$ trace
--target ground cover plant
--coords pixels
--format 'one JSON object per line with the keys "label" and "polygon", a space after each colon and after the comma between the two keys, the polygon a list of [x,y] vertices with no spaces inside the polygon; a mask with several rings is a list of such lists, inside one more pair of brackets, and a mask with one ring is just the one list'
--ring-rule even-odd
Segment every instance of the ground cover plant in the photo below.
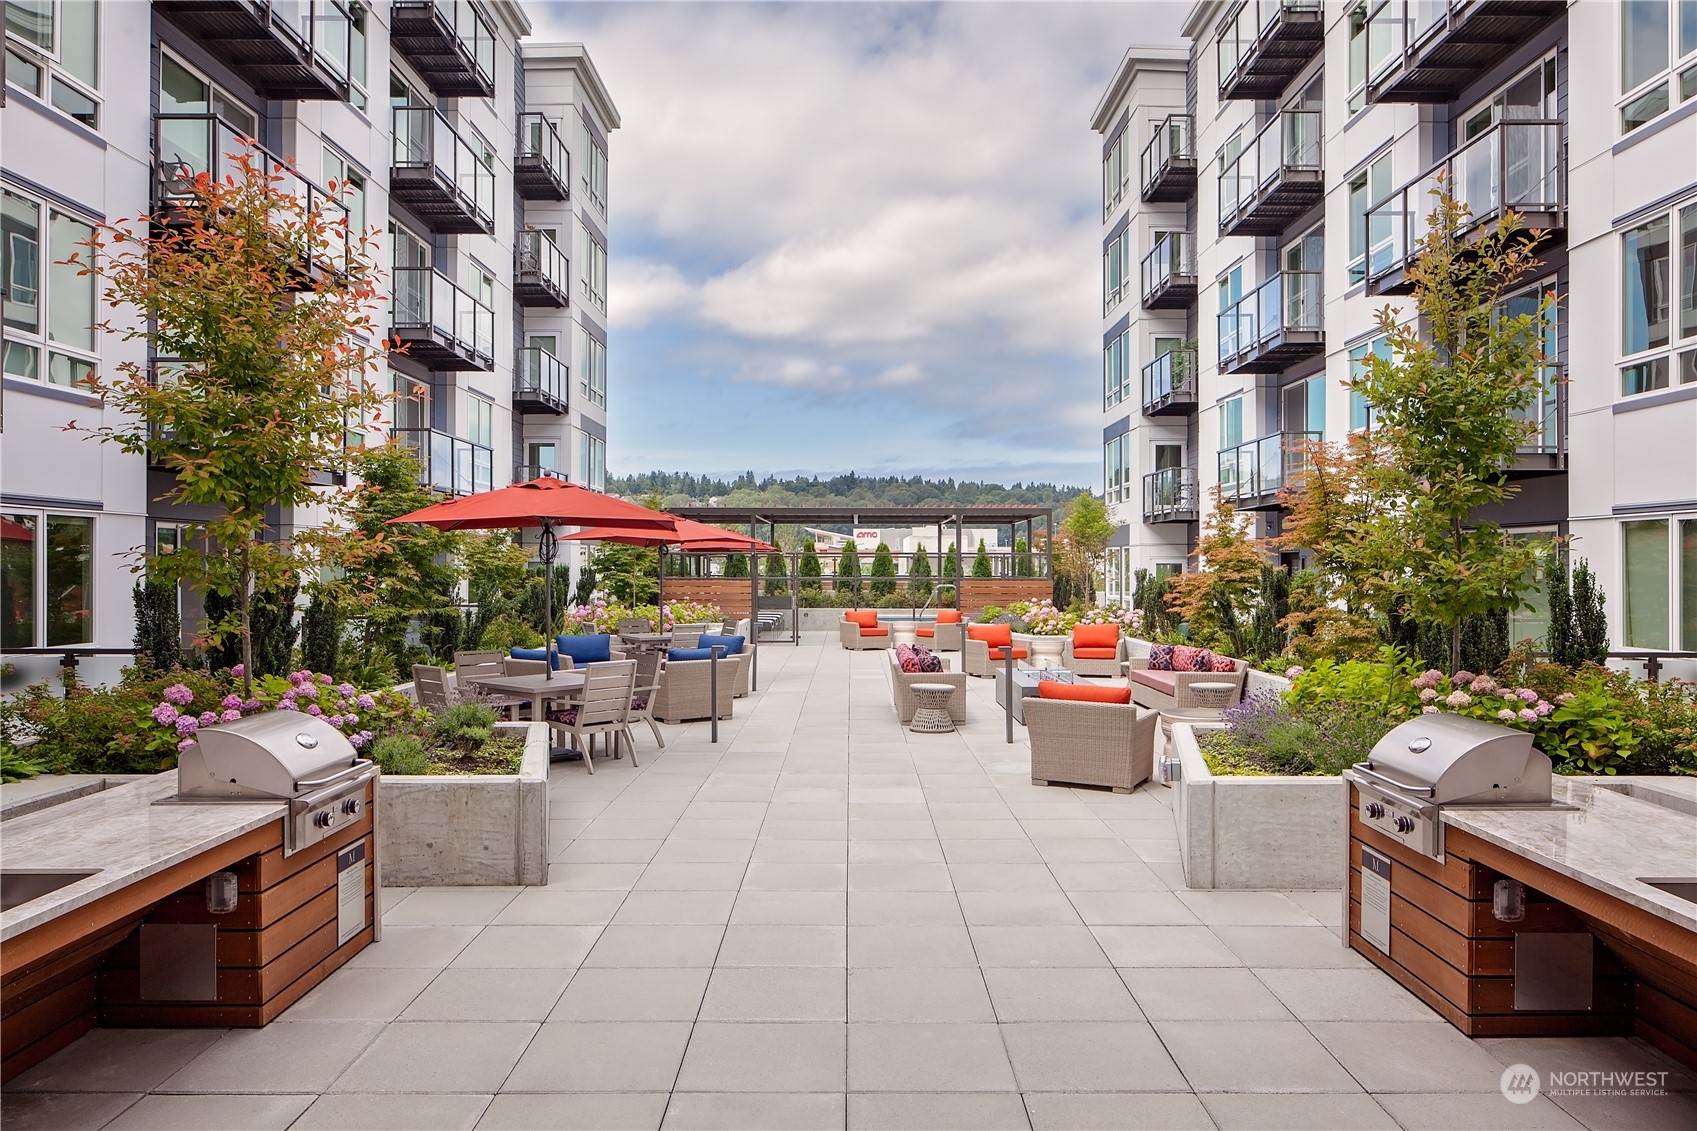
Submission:
{"label": "ground cover plant", "polygon": [[481,774],[511,775],[520,772],[525,747],[522,735],[494,733],[498,713],[489,705],[472,700],[458,703],[432,717],[422,733],[395,733],[379,739],[372,745],[371,755],[383,773],[418,775]]}

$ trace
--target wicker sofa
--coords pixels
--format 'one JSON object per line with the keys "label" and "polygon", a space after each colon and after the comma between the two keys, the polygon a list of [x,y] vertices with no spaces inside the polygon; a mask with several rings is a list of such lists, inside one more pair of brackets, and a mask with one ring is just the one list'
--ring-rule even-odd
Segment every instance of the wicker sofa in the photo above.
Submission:
{"label": "wicker sofa", "polygon": [[1074,627],[1063,643],[1061,666],[1079,675],[1117,677],[1120,673],[1120,663],[1130,655],[1118,625],[1109,624],[1097,625],[1080,624]]}
{"label": "wicker sofa", "polygon": [[[668,661],[661,671],[652,714],[663,722],[675,723],[708,718],[714,713],[711,695],[711,659]],[[723,720],[732,717],[736,691],[747,656],[736,655],[723,657],[719,660],[718,717]]]}
{"label": "wicker sofa", "polygon": [[916,705],[915,697],[911,689],[914,683],[947,684],[953,688],[948,703],[949,714],[957,726],[966,723],[967,698],[966,689],[967,677],[964,672],[903,672],[894,649],[889,651],[892,697],[900,723],[905,726],[911,723]]}
{"label": "wicker sofa", "polygon": [[967,674],[988,678],[993,677],[995,669],[1003,664],[1010,649],[1015,660],[1027,659],[1027,650],[1014,644],[1010,624],[970,624],[965,626],[966,634],[963,644],[963,668]]}
{"label": "wicker sofa", "polygon": [[888,648],[891,643],[891,633],[887,626],[879,624],[877,610],[846,610],[839,624],[842,647],[849,650]]}
{"label": "wicker sofa", "polygon": [[1153,775],[1155,738],[1159,713],[1129,704],[1080,702],[1032,697],[1024,701],[1024,715],[1031,749],[1031,779],[1034,784],[1060,783],[1104,786],[1125,794]]}
{"label": "wicker sofa", "polygon": [[[1136,704],[1162,711],[1231,705],[1241,700],[1249,664],[1245,661],[1233,659],[1234,670],[1230,672],[1197,672],[1150,670],[1149,657],[1145,656],[1131,656],[1126,660],[1128,681]],[[1198,684],[1233,684],[1234,688],[1224,705],[1198,694],[1193,688]]]}
{"label": "wicker sofa", "polygon": [[954,609],[938,609],[934,624],[920,624],[915,631],[916,641],[934,651],[961,651],[964,632],[961,611]]}

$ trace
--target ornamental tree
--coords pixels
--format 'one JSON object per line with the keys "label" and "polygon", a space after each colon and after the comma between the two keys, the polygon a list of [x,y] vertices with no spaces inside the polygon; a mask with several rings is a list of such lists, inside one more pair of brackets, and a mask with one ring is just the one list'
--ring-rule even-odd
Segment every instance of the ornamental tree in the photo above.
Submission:
{"label": "ornamental tree", "polygon": [[822,587],[822,565],[818,556],[815,542],[811,537],[803,540],[801,556],[797,567],[801,590],[818,592]]}
{"label": "ornamental tree", "polygon": [[887,544],[880,542],[875,549],[872,563],[869,572],[870,580],[869,589],[871,597],[875,600],[893,595],[896,589],[897,568],[891,549]]}
{"label": "ornamental tree", "polygon": [[[68,261],[105,282],[105,303],[123,318],[98,327],[124,341],[147,340],[159,364],[121,363],[115,375],[95,374],[86,385],[105,399],[119,423],[74,429],[149,459],[174,475],[164,500],[214,516],[195,521],[182,550],[152,559],[147,568],[169,584],[182,582],[234,600],[234,616],[207,626],[211,639],[239,632],[246,696],[251,696],[253,592],[285,590],[297,577],[338,561],[336,521],[351,495],[330,481],[357,459],[345,438],[379,413],[387,398],[372,379],[389,348],[374,318],[379,297],[372,233],[351,231],[346,210],[319,196],[301,199],[284,167],[249,149],[230,155],[233,171],[220,180],[203,173],[176,182],[181,190],[161,214],[101,227]],[[316,512],[330,523],[302,522],[296,512]]]}
{"label": "ornamental tree", "polygon": [[1264,565],[1262,554],[1251,534],[1251,522],[1226,501],[1218,485],[1213,490],[1213,508],[1204,519],[1195,552],[1197,569],[1172,576],[1166,602],[1174,614],[1189,626],[1191,639],[1208,646],[1228,648],[1234,656],[1247,652],[1245,628],[1254,616]]}
{"label": "ornamental tree", "polygon": [[909,588],[916,596],[918,600],[927,600],[934,593],[933,571],[928,553],[921,544],[913,556],[909,571]]}
{"label": "ornamental tree", "polygon": [[1108,514],[1103,500],[1086,490],[1077,497],[1061,527],[1062,538],[1057,540],[1057,548],[1062,564],[1073,574],[1076,590],[1088,604],[1096,604],[1095,576],[1100,562],[1116,529]]}
{"label": "ornamental tree", "polygon": [[993,576],[992,562],[984,541],[980,538],[971,568],[971,576],[976,579],[987,579]]}
{"label": "ornamental tree", "polygon": [[847,593],[857,599],[861,592],[861,573],[858,550],[853,541],[846,543],[839,557],[833,591]]}

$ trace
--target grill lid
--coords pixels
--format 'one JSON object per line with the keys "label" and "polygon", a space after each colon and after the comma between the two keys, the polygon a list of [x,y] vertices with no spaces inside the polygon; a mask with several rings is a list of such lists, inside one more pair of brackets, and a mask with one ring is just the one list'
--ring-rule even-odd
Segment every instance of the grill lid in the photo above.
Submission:
{"label": "grill lid", "polygon": [[296,798],[361,763],[357,753],[345,735],[322,719],[302,712],[276,710],[205,728],[179,760],[179,796]]}
{"label": "grill lid", "polygon": [[1374,746],[1366,765],[1380,775],[1430,797],[1433,803],[1444,804],[1462,800],[1548,801],[1550,797],[1550,762],[1546,755],[1532,747],[1532,736],[1525,732],[1453,713],[1421,715],[1393,728]]}

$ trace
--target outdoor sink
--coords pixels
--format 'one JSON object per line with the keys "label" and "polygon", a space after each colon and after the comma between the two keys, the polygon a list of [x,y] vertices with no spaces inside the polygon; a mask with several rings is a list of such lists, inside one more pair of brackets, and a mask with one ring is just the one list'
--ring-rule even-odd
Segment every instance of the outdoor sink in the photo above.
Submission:
{"label": "outdoor sink", "polygon": [[63,887],[95,874],[97,870],[67,871],[16,870],[0,870],[0,911],[8,910],[41,897]]}
{"label": "outdoor sink", "polygon": [[1697,903],[1697,878],[1658,878],[1638,877],[1639,882],[1649,885],[1686,901]]}

